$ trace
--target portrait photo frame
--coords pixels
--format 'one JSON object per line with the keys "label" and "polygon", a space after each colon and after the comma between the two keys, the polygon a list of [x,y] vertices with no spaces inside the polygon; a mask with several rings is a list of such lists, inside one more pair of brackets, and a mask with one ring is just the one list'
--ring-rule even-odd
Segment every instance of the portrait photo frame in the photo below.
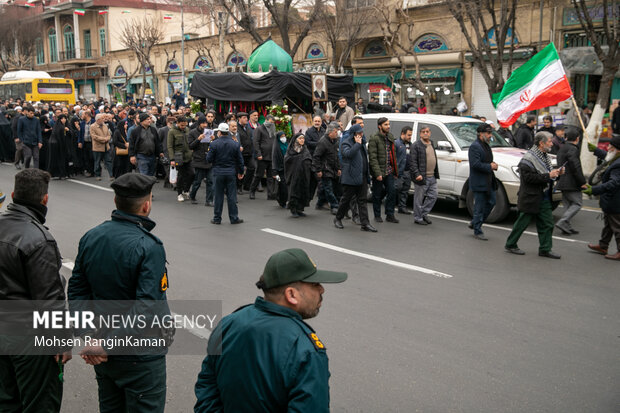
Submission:
{"label": "portrait photo frame", "polygon": [[312,101],[315,102],[324,102],[328,100],[327,78],[325,73],[320,73],[318,74],[312,74],[311,79]]}

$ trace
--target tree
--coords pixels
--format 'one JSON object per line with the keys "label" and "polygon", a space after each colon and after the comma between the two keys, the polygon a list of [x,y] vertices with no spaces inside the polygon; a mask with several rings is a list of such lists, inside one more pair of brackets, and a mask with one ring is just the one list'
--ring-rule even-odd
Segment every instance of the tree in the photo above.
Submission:
{"label": "tree", "polygon": [[[266,40],[262,35],[256,22],[256,12],[263,7],[269,12],[271,23],[277,28],[281,35],[282,47],[290,56],[294,57],[302,42],[308,35],[313,25],[318,19],[320,10],[323,6],[323,0],[215,0],[233,19],[238,26],[251,35],[256,42],[262,43]],[[299,13],[300,9],[308,13]],[[295,39],[293,43],[291,39]]]}
{"label": "tree", "polygon": [[[491,96],[501,91],[505,82],[503,71],[503,65],[506,55],[508,62],[507,78],[512,74],[514,43],[517,0],[454,0],[446,2],[452,15],[457,21],[472,54],[474,66],[479,70],[487,85]],[[493,39],[497,47],[493,46],[490,37],[492,31],[494,35]],[[511,44],[505,48],[507,40]],[[511,32],[513,38],[508,37]]]}
{"label": "tree", "polygon": [[1,5],[0,10],[0,71],[5,72],[12,70],[26,69],[31,70],[34,64],[34,57],[36,53],[35,43],[38,32],[30,29],[32,22],[24,20],[28,15],[28,9],[15,5]]}
{"label": "tree", "polygon": [[368,36],[373,28],[371,17],[374,17],[373,8],[367,7],[363,7],[347,8],[344,1],[335,1],[335,4],[331,2],[326,4],[319,12],[319,21],[323,22],[324,35],[331,47],[331,64],[336,68],[343,67],[350,56],[354,48],[363,42]]}
{"label": "tree", "polygon": [[[586,130],[586,137],[596,141],[603,117],[609,107],[611,84],[620,64],[619,44],[620,40],[620,4],[613,0],[611,2],[604,0],[598,3],[586,5],[585,1],[571,0],[581,25],[587,36],[598,58],[603,66],[603,71],[597,97],[596,103]],[[585,173],[591,173],[596,166],[596,159],[587,152],[587,145],[582,145],[582,165]],[[602,26],[595,26],[589,9],[602,7]],[[607,41],[607,47],[602,46],[598,34],[601,30]]]}
{"label": "tree", "polygon": [[153,91],[155,101],[158,101],[158,81],[154,71],[155,67],[152,62],[151,53],[154,46],[161,42],[164,38],[164,32],[159,21],[152,17],[148,16],[142,19],[133,19],[129,22],[124,22],[120,37],[121,44],[128,49],[134,52],[142,70],[143,75],[142,92],[142,98],[144,98],[146,87],[146,74],[149,67],[153,72]]}
{"label": "tree", "polygon": [[[113,91],[113,97],[118,95],[123,102],[127,96],[124,96],[122,91],[125,90],[130,81],[138,72],[140,68],[139,63],[134,70],[131,75],[125,71],[124,75],[125,79],[124,83],[120,84],[111,83]],[[117,60],[119,66],[121,66],[120,60]]]}
{"label": "tree", "polygon": [[392,2],[385,0],[376,4],[374,8],[378,16],[378,21],[383,37],[383,42],[385,45],[399,61],[401,69],[401,79],[406,79],[407,64],[408,56],[413,56],[415,71],[415,76],[412,80],[415,87],[422,92],[429,111],[431,111],[429,95],[429,91],[426,85],[422,82],[419,61],[413,47],[414,42],[413,35],[414,22],[413,17],[396,2]]}

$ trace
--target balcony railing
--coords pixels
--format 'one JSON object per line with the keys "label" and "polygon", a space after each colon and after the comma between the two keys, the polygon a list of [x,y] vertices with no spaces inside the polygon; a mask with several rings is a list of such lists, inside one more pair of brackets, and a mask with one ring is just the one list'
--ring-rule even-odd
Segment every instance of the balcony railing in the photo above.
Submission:
{"label": "balcony railing", "polygon": [[[59,52],[59,62],[77,59],[78,53],[78,49],[73,49],[71,50],[67,50]],[[92,59],[97,57],[97,51],[92,49],[79,49],[79,59]]]}

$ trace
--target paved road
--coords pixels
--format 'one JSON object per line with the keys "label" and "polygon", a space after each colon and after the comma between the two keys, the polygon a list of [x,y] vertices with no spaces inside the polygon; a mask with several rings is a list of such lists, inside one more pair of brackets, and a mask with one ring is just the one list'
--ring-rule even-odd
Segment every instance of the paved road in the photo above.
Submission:
{"label": "paved road", "polygon": [[[564,256],[558,261],[538,257],[536,235],[524,235],[519,246],[528,253],[523,258],[505,253],[502,249],[514,216],[485,230],[490,242],[475,241],[466,226],[467,215],[449,203],[438,203],[431,226],[416,226],[408,216],[398,224],[378,224],[379,234],[363,233],[347,220],[343,231],[333,227],[330,213],[310,209],[307,219],[292,219],[262,192],[254,202],[242,196],[239,203],[240,215],[247,222],[241,225],[210,225],[211,208],[176,202],[176,193],[156,185],[152,217],[158,224],[154,231],[163,241],[168,254],[170,281],[169,299],[222,299],[224,315],[253,300],[258,292],[254,286],[270,253],[289,247],[303,247],[320,267],[349,272],[347,283],[327,286],[320,316],[310,321],[329,350],[331,375],[331,405],[334,412],[620,412],[620,273],[618,264],[586,251],[586,243],[597,240],[602,225],[595,210],[580,212],[573,224],[582,233],[571,238],[555,237],[553,249]],[[48,224],[67,262],[74,259],[81,234],[109,217],[114,204],[106,182],[81,180],[97,188],[70,181],[51,182]],[[189,412],[194,402],[193,387],[202,356],[169,356],[167,412]],[[77,358],[67,366],[63,412],[95,412],[97,396],[93,370]],[[0,164],[0,188],[10,193],[14,167]],[[587,201],[589,208],[596,208],[595,201]]]}

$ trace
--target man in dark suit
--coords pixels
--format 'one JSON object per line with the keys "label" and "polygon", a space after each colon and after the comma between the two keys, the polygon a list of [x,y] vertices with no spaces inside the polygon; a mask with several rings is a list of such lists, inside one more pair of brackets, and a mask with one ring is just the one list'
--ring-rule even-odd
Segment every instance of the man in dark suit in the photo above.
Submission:
{"label": "man in dark suit", "polygon": [[484,234],[481,228],[483,223],[491,212],[496,202],[496,195],[497,185],[494,175],[494,171],[498,169],[498,165],[493,160],[493,153],[489,145],[489,142],[492,136],[492,128],[489,124],[483,123],[477,129],[477,139],[469,148],[468,155],[470,167],[469,186],[474,195],[474,208],[473,218],[469,226],[474,232],[474,238],[485,241],[489,239]]}
{"label": "man in dark suit", "polygon": [[[575,131],[571,131],[566,138],[566,143],[560,149],[557,155],[557,165],[566,167],[566,173],[560,177],[556,189],[562,191],[562,200],[565,210],[561,219],[556,223],[556,227],[562,231],[564,235],[579,234],[571,225],[570,220],[580,211],[583,201],[581,190],[586,188],[586,180],[583,174],[578,145],[579,143],[579,134]],[[555,146],[555,136],[553,140]]]}

